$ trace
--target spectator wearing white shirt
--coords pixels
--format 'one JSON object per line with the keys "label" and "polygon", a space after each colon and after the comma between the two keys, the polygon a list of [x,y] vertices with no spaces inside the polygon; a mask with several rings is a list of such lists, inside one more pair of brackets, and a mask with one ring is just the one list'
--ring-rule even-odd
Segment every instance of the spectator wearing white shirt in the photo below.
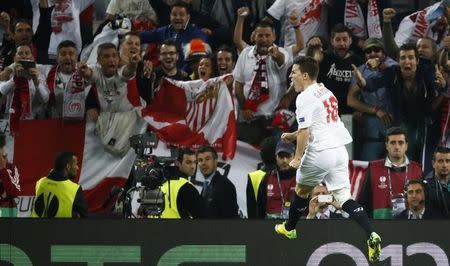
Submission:
{"label": "spectator wearing white shirt", "polygon": [[[40,72],[34,61],[31,44],[25,43],[21,43],[16,48],[16,52],[14,58],[14,63],[7,68],[14,70],[11,78],[0,86],[0,94],[3,96],[7,96],[6,114],[10,114],[12,109],[13,111],[20,116],[20,119],[30,119],[42,117],[44,116],[45,106],[49,98],[49,92],[45,85],[45,78]],[[31,64],[26,67],[24,62]],[[14,95],[18,96],[18,93],[20,97],[14,97]]]}
{"label": "spectator wearing white shirt", "polygon": [[270,134],[267,128],[271,121],[271,117],[278,106],[281,99],[286,91],[286,72],[291,60],[287,51],[283,48],[274,45],[275,37],[275,33],[271,24],[265,22],[261,22],[255,27],[254,35],[255,45],[246,47],[239,56],[233,74],[235,81],[235,91],[239,106],[238,139],[254,144],[258,143]]}

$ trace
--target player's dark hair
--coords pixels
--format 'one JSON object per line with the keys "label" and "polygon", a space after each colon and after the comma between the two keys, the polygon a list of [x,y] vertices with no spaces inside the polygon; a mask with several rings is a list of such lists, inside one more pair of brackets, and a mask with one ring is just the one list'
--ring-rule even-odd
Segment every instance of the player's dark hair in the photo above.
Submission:
{"label": "player's dark hair", "polygon": [[312,80],[316,80],[319,72],[319,67],[317,62],[314,58],[307,56],[300,56],[294,61],[294,65],[298,65],[299,68],[302,73],[306,73],[308,74],[310,79]]}

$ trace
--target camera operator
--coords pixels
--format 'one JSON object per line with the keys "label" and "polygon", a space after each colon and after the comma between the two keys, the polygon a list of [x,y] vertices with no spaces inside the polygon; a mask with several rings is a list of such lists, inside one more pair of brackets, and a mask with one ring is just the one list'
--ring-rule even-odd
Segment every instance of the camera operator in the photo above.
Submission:
{"label": "camera operator", "polygon": [[[188,182],[188,177],[195,175],[197,161],[196,158],[196,153],[190,149],[179,149],[176,164],[179,167],[169,175],[169,180],[164,182],[161,187],[162,192],[164,193],[165,207],[161,215],[161,218],[203,218],[203,206],[202,200],[197,190],[192,183]],[[170,188],[170,194],[169,191],[169,186]]]}

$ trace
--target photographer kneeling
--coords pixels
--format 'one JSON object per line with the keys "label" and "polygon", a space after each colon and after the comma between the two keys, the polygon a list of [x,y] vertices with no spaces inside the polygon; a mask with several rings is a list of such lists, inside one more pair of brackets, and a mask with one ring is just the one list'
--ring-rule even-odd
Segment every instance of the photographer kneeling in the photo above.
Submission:
{"label": "photographer kneeling", "polygon": [[203,218],[203,203],[198,191],[193,184],[188,181],[188,177],[195,174],[197,162],[195,152],[190,149],[179,149],[176,164],[179,168],[174,171],[171,171],[169,180],[164,182],[161,186],[161,189],[164,194],[165,206],[164,210],[161,214],[161,218],[168,219],[191,218]]}

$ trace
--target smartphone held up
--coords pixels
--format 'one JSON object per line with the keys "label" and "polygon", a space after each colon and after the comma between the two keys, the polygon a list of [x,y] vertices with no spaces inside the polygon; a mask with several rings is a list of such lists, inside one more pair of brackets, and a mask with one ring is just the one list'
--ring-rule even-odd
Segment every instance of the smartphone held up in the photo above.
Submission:
{"label": "smartphone held up", "polygon": [[30,69],[35,68],[36,66],[35,62],[32,60],[20,60],[18,63],[20,64],[22,68],[19,70],[17,75],[20,77],[27,78],[31,77]]}

